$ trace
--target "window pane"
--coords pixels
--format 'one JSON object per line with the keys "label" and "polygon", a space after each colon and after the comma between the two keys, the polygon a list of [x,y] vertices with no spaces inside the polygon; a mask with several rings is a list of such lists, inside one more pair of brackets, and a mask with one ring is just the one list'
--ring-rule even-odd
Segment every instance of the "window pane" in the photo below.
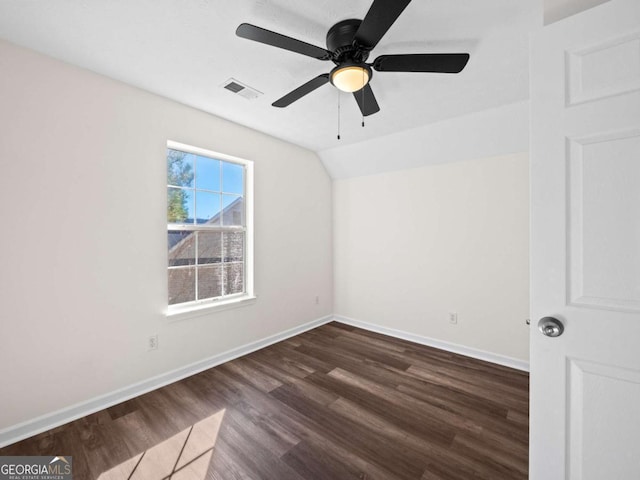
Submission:
{"label": "window pane", "polygon": [[186,268],[169,269],[168,274],[169,305],[173,304],[187,302],[195,300],[195,267],[188,267]]}
{"label": "window pane", "polygon": [[206,266],[204,267],[198,267],[198,299],[204,299],[217,297],[222,295],[222,266]]}
{"label": "window pane", "polygon": [[176,266],[195,265],[195,233],[187,231],[168,231],[168,266]]}
{"label": "window pane", "polygon": [[196,158],[196,188],[209,190],[220,191],[220,161],[206,157],[198,156]]}
{"label": "window pane", "polygon": [[235,263],[231,264],[224,264],[224,289],[225,295],[228,295],[236,293],[241,293],[244,291],[243,278],[243,269],[244,267],[242,263]]}
{"label": "window pane", "polygon": [[244,232],[223,232],[224,256],[224,262],[243,262],[244,256]]}
{"label": "window pane", "polygon": [[175,150],[169,149],[167,151],[167,181],[168,185],[187,187],[193,187],[194,173],[194,155]]}
{"label": "window pane", "polygon": [[242,195],[244,192],[244,180],[243,178],[244,170],[243,166],[227,162],[223,162],[222,191],[228,193],[236,193]]}
{"label": "window pane", "polygon": [[245,254],[246,232],[242,231],[246,225],[245,211],[246,207],[245,190],[246,173],[244,165],[218,159],[216,154],[203,151],[203,155],[168,148],[166,152],[167,162],[168,282],[169,305],[173,305],[223,297],[244,292]]}
{"label": "window pane", "polygon": [[168,194],[167,213],[168,223],[193,223],[194,214],[193,191],[191,190],[168,187]]}
{"label": "window pane", "polygon": [[196,191],[196,210],[197,216],[196,223],[201,224],[220,225],[220,220],[221,200],[219,194],[213,194],[208,192]]}
{"label": "window pane", "polygon": [[232,195],[226,195],[226,194],[222,196],[223,198],[223,225],[243,225],[244,201],[243,197]]}
{"label": "window pane", "polygon": [[198,264],[201,265],[203,264],[222,263],[222,232],[198,232]]}

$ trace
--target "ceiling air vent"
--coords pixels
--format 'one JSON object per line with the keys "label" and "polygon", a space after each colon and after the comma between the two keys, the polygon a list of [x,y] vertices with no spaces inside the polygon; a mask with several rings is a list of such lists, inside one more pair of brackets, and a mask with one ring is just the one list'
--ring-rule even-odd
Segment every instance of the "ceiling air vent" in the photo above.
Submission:
{"label": "ceiling air vent", "polygon": [[252,100],[257,98],[263,93],[235,79],[231,78],[223,83],[222,87],[234,93],[247,99]]}

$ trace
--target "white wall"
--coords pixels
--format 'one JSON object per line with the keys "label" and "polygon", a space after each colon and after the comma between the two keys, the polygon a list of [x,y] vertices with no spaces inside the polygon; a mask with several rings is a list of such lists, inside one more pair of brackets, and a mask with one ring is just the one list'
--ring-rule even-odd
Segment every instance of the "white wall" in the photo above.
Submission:
{"label": "white wall", "polygon": [[[528,158],[522,153],[410,169],[362,177],[334,181],[334,276],[336,313],[357,320],[528,362],[529,327],[524,324],[528,314]],[[458,325],[448,324],[449,311],[458,312]],[[454,140],[442,138],[446,146]]]}
{"label": "white wall", "polygon": [[[332,255],[331,180],[315,154],[243,127],[106,78],[0,41],[0,217],[2,221],[0,287],[0,429],[54,411],[332,313]],[[253,305],[172,323],[166,317],[166,174],[165,147],[169,139],[255,161],[255,265],[257,302]],[[160,350],[146,353],[147,335],[158,333]],[[320,295],[320,305],[315,305],[315,295]]]}
{"label": "white wall", "polygon": [[337,147],[319,152],[320,157],[333,179],[348,178],[416,167],[528,151],[528,143],[529,101],[522,101],[454,118],[383,136],[363,142]]}
{"label": "white wall", "polygon": [[591,8],[610,0],[543,0],[544,20],[544,24],[547,25],[576,14]]}

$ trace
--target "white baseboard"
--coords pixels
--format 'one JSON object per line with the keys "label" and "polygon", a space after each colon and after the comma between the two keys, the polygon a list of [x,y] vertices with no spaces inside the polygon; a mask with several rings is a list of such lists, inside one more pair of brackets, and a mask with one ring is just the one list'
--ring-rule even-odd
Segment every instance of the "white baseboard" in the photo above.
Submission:
{"label": "white baseboard", "polygon": [[338,315],[334,315],[332,320],[345,324],[382,334],[447,351],[489,362],[528,372],[529,370],[529,362],[514,358],[477,349],[457,344],[431,338],[366,322]]}
{"label": "white baseboard", "polygon": [[48,430],[65,424],[82,417],[115,405],[208,369],[263,348],[327,323],[333,320],[333,316],[326,316],[282,332],[233,349],[222,353],[128,386],[123,388],[62,409],[4,429],[0,431],[0,448]]}

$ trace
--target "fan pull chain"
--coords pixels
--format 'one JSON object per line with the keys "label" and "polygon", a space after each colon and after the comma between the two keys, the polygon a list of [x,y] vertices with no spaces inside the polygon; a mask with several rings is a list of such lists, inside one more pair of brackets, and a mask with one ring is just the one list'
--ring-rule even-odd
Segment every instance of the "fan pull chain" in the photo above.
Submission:
{"label": "fan pull chain", "polygon": [[338,120],[337,124],[338,126],[337,139],[339,140],[341,139],[340,132],[340,94],[339,89],[337,94],[338,96],[338,107],[337,111],[338,115]]}
{"label": "fan pull chain", "polygon": [[[361,89],[362,94],[361,98],[362,102],[362,127],[366,126],[365,125],[364,118],[365,104],[365,100],[364,89],[366,85]],[[362,70],[362,75],[363,85],[365,82],[365,72],[363,68]]]}

